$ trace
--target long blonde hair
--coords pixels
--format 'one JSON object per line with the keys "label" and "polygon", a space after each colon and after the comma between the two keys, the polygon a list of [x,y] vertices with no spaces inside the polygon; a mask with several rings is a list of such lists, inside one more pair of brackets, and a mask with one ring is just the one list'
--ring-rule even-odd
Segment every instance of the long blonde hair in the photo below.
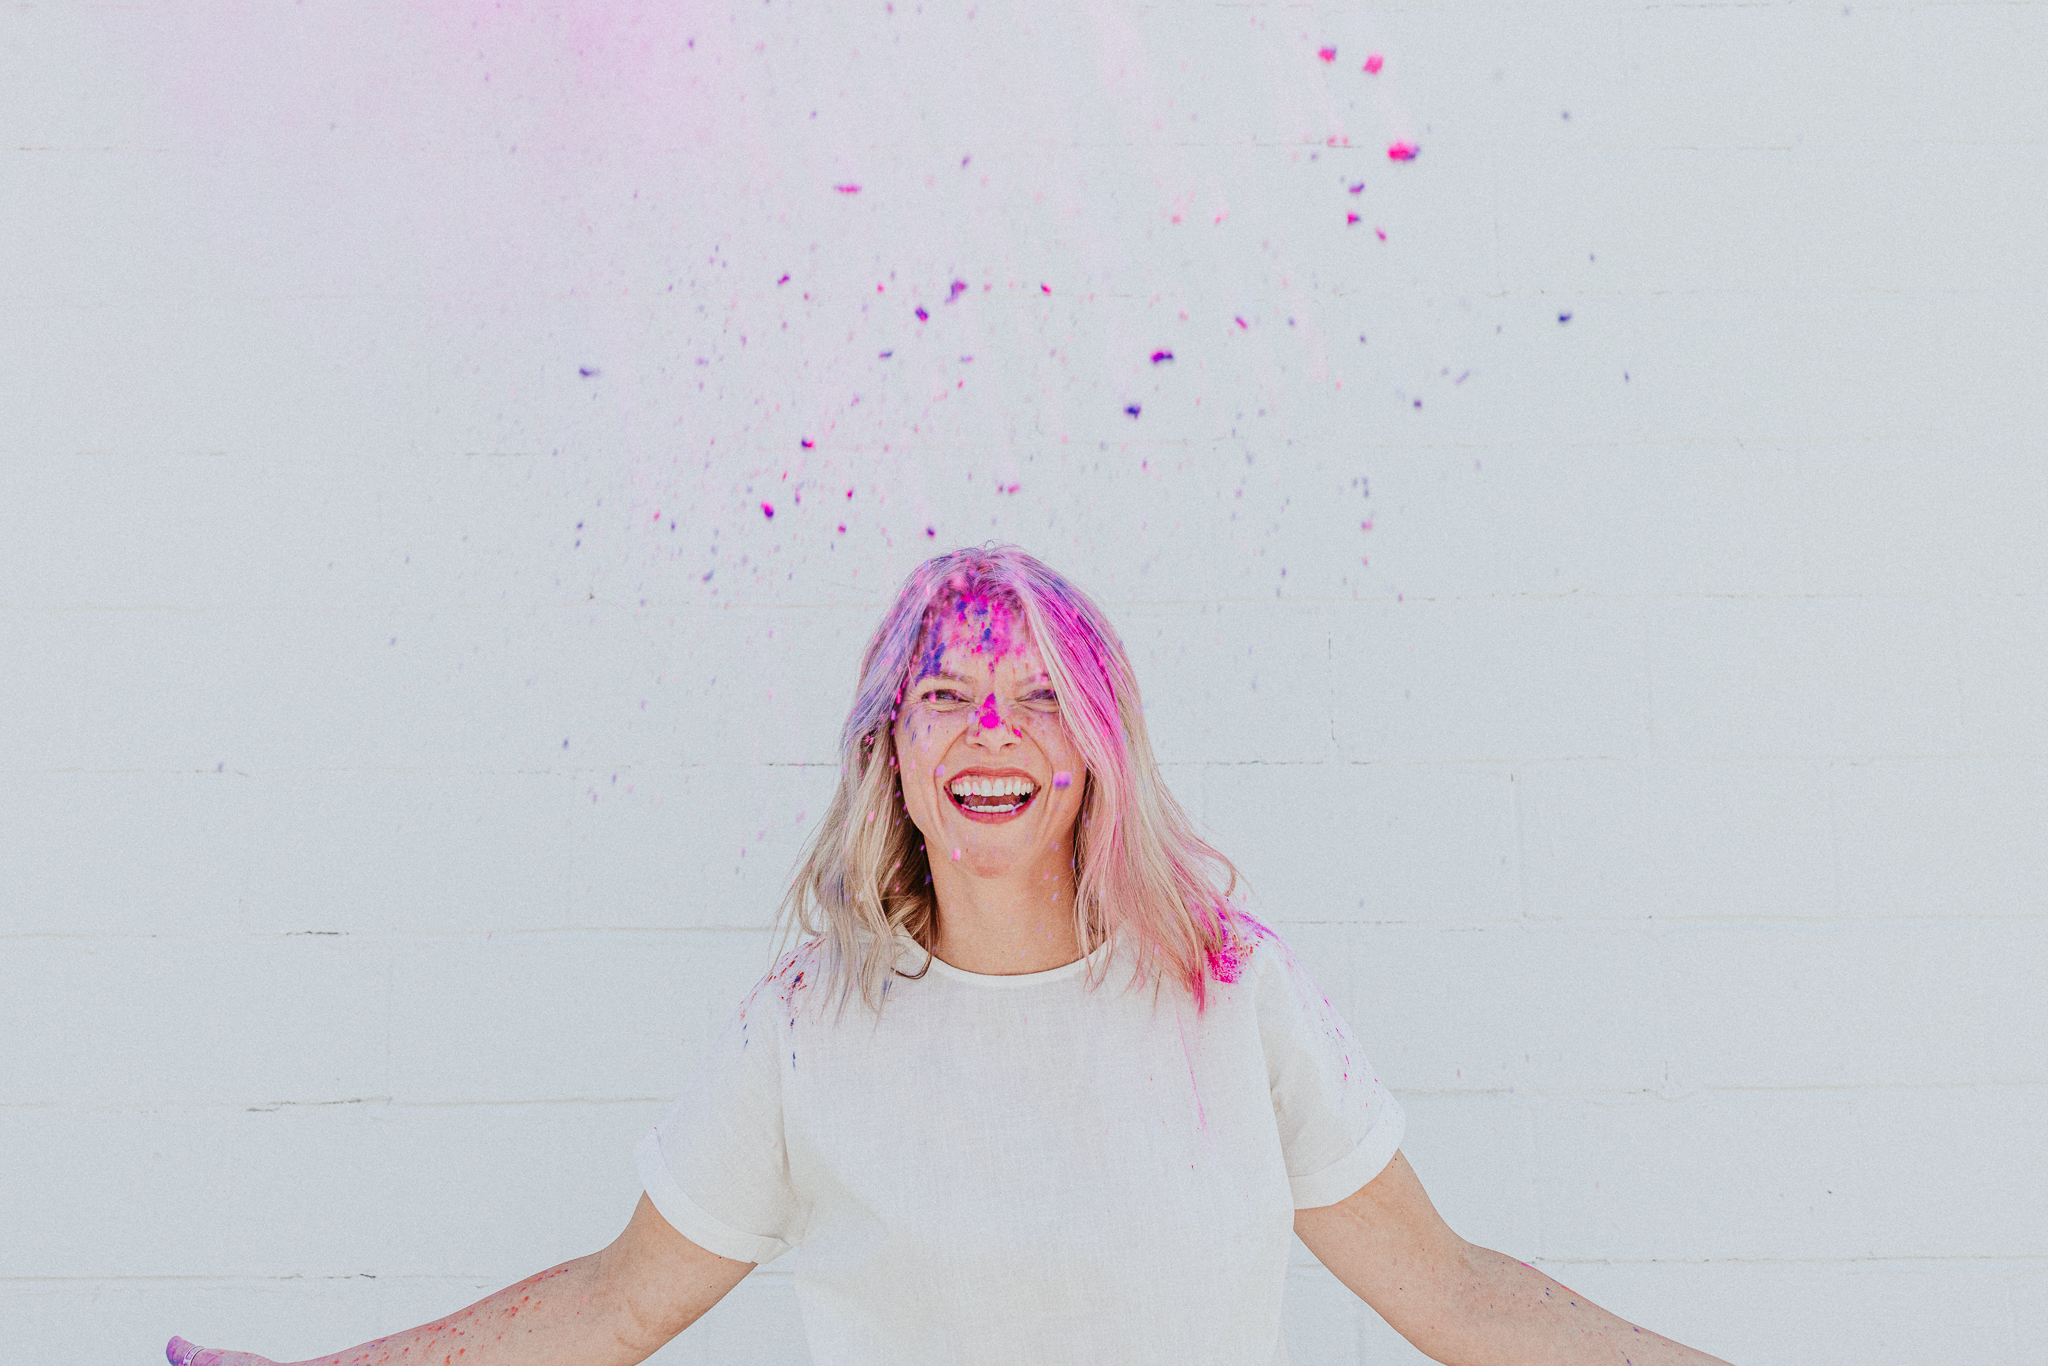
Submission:
{"label": "long blonde hair", "polygon": [[1241,879],[1232,863],[1202,838],[1163,782],[1147,735],[1137,682],[1121,642],[1098,607],[1076,586],[1016,546],[959,549],[930,559],[912,571],[866,647],[855,698],[842,732],[840,782],[829,809],[807,845],[777,918],[783,934],[818,940],[826,983],[859,996],[878,1013],[904,936],[930,951],[937,941],[937,906],[921,834],[906,814],[894,744],[894,722],[937,625],[952,605],[976,599],[1003,604],[1021,616],[1059,699],[1063,722],[1086,762],[1087,777],[1075,833],[1075,935],[1084,950],[1109,940],[1113,951],[1090,964],[1091,987],[1111,958],[1127,958],[1137,982],[1179,983],[1201,1010],[1208,980],[1234,981],[1257,925],[1230,901]]}

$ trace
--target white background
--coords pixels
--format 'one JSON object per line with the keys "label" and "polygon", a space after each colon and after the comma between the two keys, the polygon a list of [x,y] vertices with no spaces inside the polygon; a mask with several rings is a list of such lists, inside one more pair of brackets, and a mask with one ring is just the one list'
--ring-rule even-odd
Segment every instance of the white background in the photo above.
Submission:
{"label": "white background", "polygon": [[[1741,1363],[2048,1362],[2048,991],[2047,467],[2042,460],[2048,7],[2038,3],[1163,5],[945,3],[275,4],[23,5],[0,15],[0,1314],[20,1361],[147,1363],[171,1334],[294,1360],[412,1325],[611,1238],[638,1193],[628,1153],[767,956],[771,906],[827,791],[858,649],[902,573],[931,550],[992,537],[1021,542],[1094,592],[1128,639],[1166,771],[1348,1015],[1412,1117],[1406,1150],[1454,1228],[1542,1267],[1625,1316]],[[787,1262],[754,1275],[661,1361],[803,1361]],[[1297,1363],[1418,1359],[1303,1253],[1289,1289]]]}

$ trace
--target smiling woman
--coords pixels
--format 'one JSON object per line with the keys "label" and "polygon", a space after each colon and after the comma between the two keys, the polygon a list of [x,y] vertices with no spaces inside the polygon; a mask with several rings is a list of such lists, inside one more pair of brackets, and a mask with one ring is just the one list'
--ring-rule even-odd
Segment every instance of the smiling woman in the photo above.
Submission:
{"label": "smiling woman", "polygon": [[[1104,615],[1077,588],[1019,549],[953,551],[916,569],[872,638],[843,737],[840,785],[784,900],[783,923],[798,940],[741,1004],[682,1097],[635,1151],[645,1192],[622,1235],[603,1251],[553,1268],[445,1319],[307,1365],[638,1363],[702,1315],[755,1266],[798,1248],[794,1278],[814,1361],[837,1364],[1070,1363],[1272,1366],[1286,1362],[1281,1298],[1294,1237],[1416,1345],[1443,1363],[1711,1363],[1714,1359],[1619,1320],[1523,1263],[1466,1242],[1446,1227],[1399,1151],[1405,1116],[1302,963],[1237,903],[1235,868],[1199,837],[1159,776],[1129,660]],[[264,1359],[171,1341],[173,1366],[265,1366]]]}

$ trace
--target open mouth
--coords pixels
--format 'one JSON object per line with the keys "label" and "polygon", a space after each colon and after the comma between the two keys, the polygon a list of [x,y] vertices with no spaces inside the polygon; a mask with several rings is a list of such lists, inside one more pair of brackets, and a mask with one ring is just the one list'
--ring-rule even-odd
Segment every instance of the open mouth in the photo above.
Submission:
{"label": "open mouth", "polygon": [[968,815],[984,819],[1009,817],[1021,812],[1035,797],[1038,787],[1031,779],[1017,776],[995,777],[967,775],[955,779],[946,786],[948,794],[956,806]]}

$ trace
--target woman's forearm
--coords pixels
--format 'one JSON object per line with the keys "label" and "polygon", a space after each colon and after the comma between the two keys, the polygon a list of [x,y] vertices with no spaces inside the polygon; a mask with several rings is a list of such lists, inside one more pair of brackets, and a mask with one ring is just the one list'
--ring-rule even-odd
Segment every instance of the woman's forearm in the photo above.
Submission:
{"label": "woman's forearm", "polygon": [[1449,1271],[1436,1304],[1449,1307],[1433,1316],[1434,1322],[1414,1325],[1422,1336],[1409,1332],[1410,1339],[1436,1359],[1457,1366],[1607,1366],[1730,1366],[1720,1359],[1675,1342],[1621,1319],[1527,1264],[1490,1249],[1467,1244],[1461,1265]]}
{"label": "woman's forearm", "polygon": [[[635,1316],[625,1298],[607,1284],[600,1252],[540,1272],[439,1320],[295,1366],[553,1366],[572,1361],[581,1366],[635,1366],[663,1344]],[[234,1352],[199,1349],[176,1339],[168,1355],[173,1366],[253,1366],[265,1359]]]}

